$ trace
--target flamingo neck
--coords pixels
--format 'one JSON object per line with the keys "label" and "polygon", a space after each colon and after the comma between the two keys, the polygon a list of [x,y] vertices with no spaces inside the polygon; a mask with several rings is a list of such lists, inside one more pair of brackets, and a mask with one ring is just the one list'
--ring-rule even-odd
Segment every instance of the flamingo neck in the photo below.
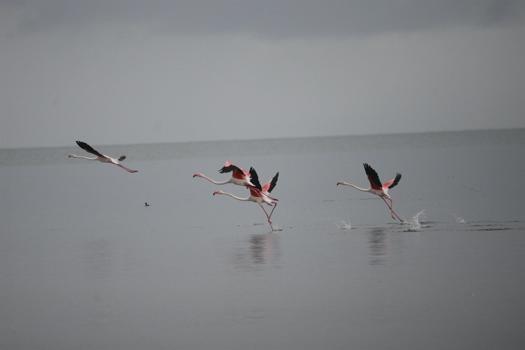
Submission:
{"label": "flamingo neck", "polygon": [[217,181],[203,174],[196,174],[196,176],[203,178],[212,183],[218,185],[223,185],[231,182],[231,179],[225,181],[219,182],[221,181]]}
{"label": "flamingo neck", "polygon": [[97,157],[93,157],[83,156],[73,154],[69,154],[68,157],[70,158],[74,158],[90,160],[97,160]]}
{"label": "flamingo neck", "polygon": [[233,194],[225,192],[218,192],[217,194],[225,195],[240,201],[250,201],[250,199],[249,197],[245,198],[239,197]]}
{"label": "flamingo neck", "polygon": [[339,184],[352,187],[360,191],[365,192],[371,192],[371,190],[370,189],[362,188],[351,183],[345,182],[340,182]]}

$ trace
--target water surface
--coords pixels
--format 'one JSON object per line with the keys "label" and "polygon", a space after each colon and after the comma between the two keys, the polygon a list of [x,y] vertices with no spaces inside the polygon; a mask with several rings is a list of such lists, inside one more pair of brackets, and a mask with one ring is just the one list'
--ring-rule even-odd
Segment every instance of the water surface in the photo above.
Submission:
{"label": "water surface", "polygon": [[[0,151],[0,348],[11,349],[476,349],[485,348],[520,349],[525,339],[524,267],[525,245],[524,176],[525,130],[503,131],[193,143],[98,147],[107,154],[128,154],[127,164],[141,172],[131,175],[116,167],[65,158],[69,152],[83,152],[75,147]],[[271,233],[258,206],[210,195],[218,187],[191,176],[197,170],[222,180],[217,171],[227,158],[244,167],[255,166],[264,181],[278,171],[281,175],[274,193],[280,200],[273,222],[283,230]],[[392,222],[382,201],[349,188],[336,188],[336,182],[343,179],[364,186],[368,185],[361,163],[372,163],[384,181],[400,171],[404,177],[392,193],[396,210],[410,222],[404,226]],[[244,196],[244,189],[229,185],[222,189]]]}

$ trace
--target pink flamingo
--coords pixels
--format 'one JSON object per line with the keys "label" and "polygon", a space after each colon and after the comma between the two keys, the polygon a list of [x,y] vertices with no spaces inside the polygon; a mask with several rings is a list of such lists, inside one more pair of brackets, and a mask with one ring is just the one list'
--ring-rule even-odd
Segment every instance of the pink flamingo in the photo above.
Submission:
{"label": "pink flamingo", "polygon": [[[272,223],[271,217],[277,205],[278,199],[274,198],[270,196],[271,191],[275,188],[278,179],[279,173],[277,172],[274,176],[271,181],[261,186],[259,181],[258,176],[254,168],[252,167],[249,172],[251,177],[251,181],[255,184],[252,186],[246,186],[250,192],[250,196],[245,198],[239,197],[233,194],[225,192],[221,190],[213,192],[213,195],[225,195],[240,201],[249,201],[257,203],[261,208],[265,214],[268,222],[273,232],[274,230]],[[266,204],[273,207],[269,215],[268,213],[262,204]]]}
{"label": "pink flamingo", "polygon": [[232,176],[228,180],[224,181],[218,181],[211,178],[201,173],[197,173],[193,174],[193,177],[200,177],[205,179],[208,181],[217,185],[222,185],[230,183],[241,186],[254,186],[250,179],[250,173],[247,171],[233,164],[229,161],[226,161],[223,167],[218,171],[221,173],[227,173],[231,172]]}
{"label": "pink flamingo", "polygon": [[81,141],[76,141],[77,145],[84,150],[89,153],[95,155],[95,157],[81,156],[73,154],[69,154],[67,158],[76,158],[83,159],[101,161],[99,162],[106,163],[116,165],[130,173],[135,173],[139,170],[134,170],[126,167],[119,163],[126,159],[125,155],[120,156],[118,159],[113,158],[106,155],[102,154],[86,143]]}
{"label": "pink flamingo", "polygon": [[405,221],[393,210],[393,202],[391,197],[388,192],[388,190],[396,186],[399,182],[401,178],[401,174],[399,173],[396,174],[395,178],[389,180],[382,184],[376,171],[368,164],[364,163],[363,165],[371,186],[370,188],[362,188],[350,183],[342,181],[337,183],[337,185],[342,185],[354,187],[358,190],[371,193],[381,198],[386,204],[390,210],[391,216],[394,220]]}

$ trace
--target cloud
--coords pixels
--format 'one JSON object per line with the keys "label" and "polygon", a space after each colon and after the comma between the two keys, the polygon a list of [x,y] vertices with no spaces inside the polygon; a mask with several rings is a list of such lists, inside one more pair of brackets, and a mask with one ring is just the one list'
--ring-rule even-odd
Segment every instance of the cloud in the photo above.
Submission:
{"label": "cloud", "polygon": [[73,0],[2,0],[0,4],[0,12],[12,14],[16,19],[15,29],[17,33],[30,33],[58,29],[74,30],[109,22],[130,21],[164,33],[178,35],[245,34],[274,38],[320,36],[341,36],[378,34],[388,32],[413,31],[456,26],[487,26],[521,20],[525,13],[525,2],[518,0],[364,0],[356,1],[334,0],[197,0],[159,0],[141,1],[119,0],[95,0],[91,1]]}

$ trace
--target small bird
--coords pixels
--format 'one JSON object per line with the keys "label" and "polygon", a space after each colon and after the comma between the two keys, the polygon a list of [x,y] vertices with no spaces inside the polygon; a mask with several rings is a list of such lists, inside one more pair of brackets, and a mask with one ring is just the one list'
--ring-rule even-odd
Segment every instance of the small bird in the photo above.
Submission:
{"label": "small bird", "polygon": [[338,186],[341,185],[354,187],[358,190],[371,193],[381,198],[386,204],[390,210],[391,216],[394,220],[398,219],[401,223],[405,221],[396,213],[393,208],[393,202],[391,197],[388,192],[388,190],[396,186],[399,182],[401,178],[401,174],[397,173],[395,177],[389,180],[382,184],[376,171],[368,164],[364,163],[363,165],[371,186],[370,188],[362,188],[350,183],[342,181],[336,183]]}
{"label": "small bird", "polygon": [[247,171],[233,164],[229,161],[226,161],[223,167],[219,169],[219,173],[227,173],[231,172],[232,176],[228,180],[222,181],[218,181],[211,178],[201,173],[197,173],[193,174],[193,178],[198,177],[204,178],[208,181],[217,185],[222,185],[230,183],[241,186],[255,186],[250,180],[250,173]]}
{"label": "small bird", "polygon": [[[278,199],[274,198],[270,196],[270,192],[275,188],[278,179],[279,173],[276,174],[269,183],[265,183],[262,187],[259,181],[257,173],[252,166],[249,171],[249,172],[253,186],[246,186],[250,192],[250,196],[245,198],[239,197],[233,194],[225,192],[221,190],[213,192],[213,195],[225,195],[240,201],[250,201],[258,204],[266,215],[268,222],[273,232],[274,230],[272,223],[271,217],[277,205]],[[266,204],[273,207],[269,215],[268,213],[262,204]]]}
{"label": "small bird", "polygon": [[144,205],[145,207],[149,207],[151,205],[147,202],[145,202]]}
{"label": "small bird", "polygon": [[130,173],[135,173],[139,170],[134,170],[126,167],[119,163],[126,159],[125,155],[120,156],[118,159],[110,157],[106,155],[102,154],[86,143],[81,141],[76,141],[77,145],[84,150],[89,153],[95,155],[95,157],[81,156],[73,154],[69,154],[67,158],[76,158],[83,159],[101,161],[99,162],[106,163],[116,165]]}

